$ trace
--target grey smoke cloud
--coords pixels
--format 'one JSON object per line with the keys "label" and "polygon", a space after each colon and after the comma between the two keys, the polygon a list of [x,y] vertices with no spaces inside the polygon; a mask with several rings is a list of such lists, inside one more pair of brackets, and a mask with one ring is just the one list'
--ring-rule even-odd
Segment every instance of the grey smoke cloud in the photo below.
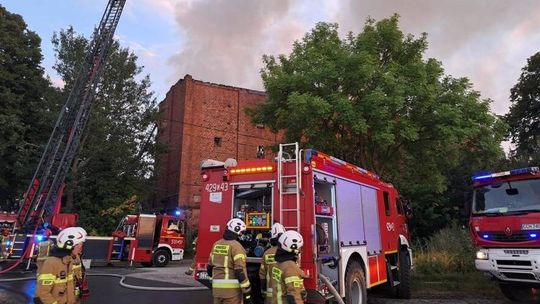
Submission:
{"label": "grey smoke cloud", "polygon": [[[262,66],[261,58],[264,53],[274,55],[290,52],[294,40],[301,39],[304,33],[312,28],[317,21],[339,22],[342,33],[349,31],[359,32],[368,16],[379,20],[395,13],[401,14],[400,25],[405,33],[417,34],[428,32],[429,48],[425,57],[433,57],[442,61],[447,73],[457,77],[469,77],[484,98],[495,99],[492,108],[495,113],[502,114],[507,111],[509,90],[514,85],[527,58],[540,49],[540,1],[534,0],[511,1],[507,0],[321,0],[308,1],[274,0],[182,0],[174,5],[175,20],[179,31],[185,39],[180,50],[167,61],[176,71],[171,83],[188,73],[201,80],[256,89],[262,89],[259,71]],[[157,1],[170,4],[165,0]]]}
{"label": "grey smoke cloud", "polygon": [[259,73],[262,55],[268,52],[283,52],[287,50],[281,46],[289,46],[293,40],[303,33],[304,27],[294,21],[289,19],[291,15],[291,5],[289,0],[269,1],[221,0],[205,0],[193,2],[186,6],[184,2],[176,5],[176,22],[186,38],[183,49],[168,60],[176,69],[178,74],[182,76],[187,73],[191,74],[197,79],[214,82],[257,89],[262,89]]}

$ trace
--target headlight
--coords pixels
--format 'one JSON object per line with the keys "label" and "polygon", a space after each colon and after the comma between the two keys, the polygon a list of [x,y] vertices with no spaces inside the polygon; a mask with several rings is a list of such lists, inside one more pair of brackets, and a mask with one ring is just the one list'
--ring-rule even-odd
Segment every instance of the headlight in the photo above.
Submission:
{"label": "headlight", "polygon": [[481,250],[476,252],[476,259],[481,260],[488,260],[489,258],[488,252],[486,251]]}

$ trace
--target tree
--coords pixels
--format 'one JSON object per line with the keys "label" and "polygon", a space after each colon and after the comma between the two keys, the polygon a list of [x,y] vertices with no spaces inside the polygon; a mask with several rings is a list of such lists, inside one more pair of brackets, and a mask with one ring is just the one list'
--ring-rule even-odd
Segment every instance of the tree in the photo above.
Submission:
{"label": "tree", "polygon": [[446,225],[454,205],[445,194],[449,185],[448,175],[451,171],[471,162],[466,169],[480,169],[490,161],[502,156],[500,145],[502,133],[499,120],[489,112],[489,100],[481,100],[480,95],[466,78],[455,78],[445,75],[440,62],[432,58],[425,60],[423,55],[428,46],[426,33],[417,38],[402,33],[398,26],[399,15],[378,22],[368,19],[362,32],[356,35],[350,33],[344,40],[339,37],[337,24],[320,23],[300,41],[295,41],[291,55],[263,56],[262,78],[268,95],[268,101],[250,112],[254,122],[266,124],[274,131],[284,130],[285,142],[300,141],[303,146],[314,147],[372,171],[395,184],[402,193],[412,199],[417,204],[416,229],[421,234],[427,234],[431,228]]}
{"label": "tree", "polygon": [[514,157],[522,160],[525,164],[538,165],[540,161],[540,51],[527,59],[527,65],[522,69],[522,73],[517,83],[511,90],[511,104],[509,113],[504,117],[509,126],[509,134],[511,141],[515,146],[513,153]]}
{"label": "tree", "polygon": [[[137,57],[127,48],[122,48],[116,40],[111,47],[104,73],[93,102],[89,121],[83,136],[78,154],[72,166],[66,190],[65,210],[79,212],[81,225],[99,233],[109,233],[120,218],[103,217],[99,211],[118,207],[135,195],[144,198],[153,187],[152,180],[153,154],[154,145],[153,136],[156,119],[156,101],[150,89],[150,76],[141,76],[142,67],[137,64]],[[75,32],[72,27],[55,34],[52,40],[57,60],[54,68],[66,83],[65,91],[69,92],[84,58],[85,51],[89,48],[89,41]]]}
{"label": "tree", "polygon": [[55,95],[58,93],[43,76],[43,69],[40,65],[42,60],[40,45],[41,40],[36,33],[28,29],[26,24],[20,15],[10,13],[0,4],[0,154],[0,205],[15,207],[15,199],[20,198],[28,185],[41,154],[42,149],[48,138],[47,130],[52,130],[54,116],[51,113],[56,111],[57,105]]}

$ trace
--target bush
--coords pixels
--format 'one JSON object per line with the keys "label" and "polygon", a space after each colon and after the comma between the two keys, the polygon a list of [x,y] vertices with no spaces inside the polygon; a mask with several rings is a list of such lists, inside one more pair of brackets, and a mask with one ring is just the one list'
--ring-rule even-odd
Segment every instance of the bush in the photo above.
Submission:
{"label": "bush", "polygon": [[453,272],[466,273],[476,271],[474,264],[475,254],[476,250],[470,239],[468,230],[465,228],[455,223],[450,226],[439,231],[427,239],[421,240],[414,245],[415,249],[415,265],[416,271],[420,274],[439,274]]}

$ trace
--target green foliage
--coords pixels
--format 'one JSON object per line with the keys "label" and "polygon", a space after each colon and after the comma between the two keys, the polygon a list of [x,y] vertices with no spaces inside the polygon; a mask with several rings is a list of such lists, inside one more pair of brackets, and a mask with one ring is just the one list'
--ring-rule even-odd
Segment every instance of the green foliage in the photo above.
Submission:
{"label": "green foliage", "polygon": [[[275,130],[284,130],[285,142],[300,141],[303,146],[313,147],[375,172],[398,187],[401,193],[413,201],[416,211],[413,229],[418,235],[427,235],[446,225],[451,217],[455,217],[465,202],[461,195],[470,185],[464,183],[473,171],[488,167],[503,157],[500,145],[504,132],[504,124],[489,111],[490,100],[482,100],[467,78],[454,78],[445,74],[440,62],[432,58],[424,60],[424,53],[428,46],[426,33],[417,38],[403,33],[398,26],[399,17],[395,15],[377,22],[368,18],[362,33],[356,34],[350,33],[344,40],[339,37],[337,24],[320,23],[300,41],[296,41],[290,55],[265,56],[262,77],[268,96],[268,101],[250,112],[255,123],[263,123]],[[460,176],[455,186],[450,179],[456,173]]]}
{"label": "green foliage", "polygon": [[476,271],[474,264],[475,254],[476,250],[470,239],[469,234],[467,229],[454,223],[452,225],[439,231],[428,238],[417,242],[414,249],[415,269],[419,274],[429,275],[447,273],[467,273]]}
{"label": "green foliage", "polygon": [[515,146],[513,155],[517,162],[526,165],[538,165],[540,162],[540,51],[532,56],[527,61],[527,65],[522,69],[522,73],[517,84],[511,90],[511,104],[509,113],[504,117],[509,126],[509,135],[512,142]]}
{"label": "green foliage", "polygon": [[[93,103],[89,121],[82,139],[80,149],[72,167],[67,186],[65,210],[79,212],[81,225],[86,228],[93,229],[99,233],[110,233],[122,216],[129,212],[134,212],[133,208],[121,208],[122,203],[129,202],[135,195],[143,199],[147,197],[153,187],[152,175],[154,146],[153,133],[156,120],[156,103],[150,88],[149,76],[141,76],[142,68],[137,63],[137,58],[129,49],[121,47],[116,40],[111,47],[102,81],[99,85]],[[72,27],[55,34],[52,41],[56,52],[57,61],[54,67],[66,84],[65,92],[69,92],[81,65],[89,42],[85,37],[76,34]],[[111,212],[120,208],[121,213]],[[110,210],[105,217],[103,210]]]}
{"label": "green foliage", "polygon": [[50,87],[49,81],[43,77],[43,69],[40,65],[42,60],[40,45],[41,40],[36,33],[28,29],[26,24],[20,15],[10,13],[0,4],[0,151],[0,203],[0,207],[16,207],[15,201],[25,191],[31,177],[39,159],[42,147],[48,138],[47,132],[52,130],[53,118],[50,111],[55,111],[56,107],[55,100],[56,91]]}

